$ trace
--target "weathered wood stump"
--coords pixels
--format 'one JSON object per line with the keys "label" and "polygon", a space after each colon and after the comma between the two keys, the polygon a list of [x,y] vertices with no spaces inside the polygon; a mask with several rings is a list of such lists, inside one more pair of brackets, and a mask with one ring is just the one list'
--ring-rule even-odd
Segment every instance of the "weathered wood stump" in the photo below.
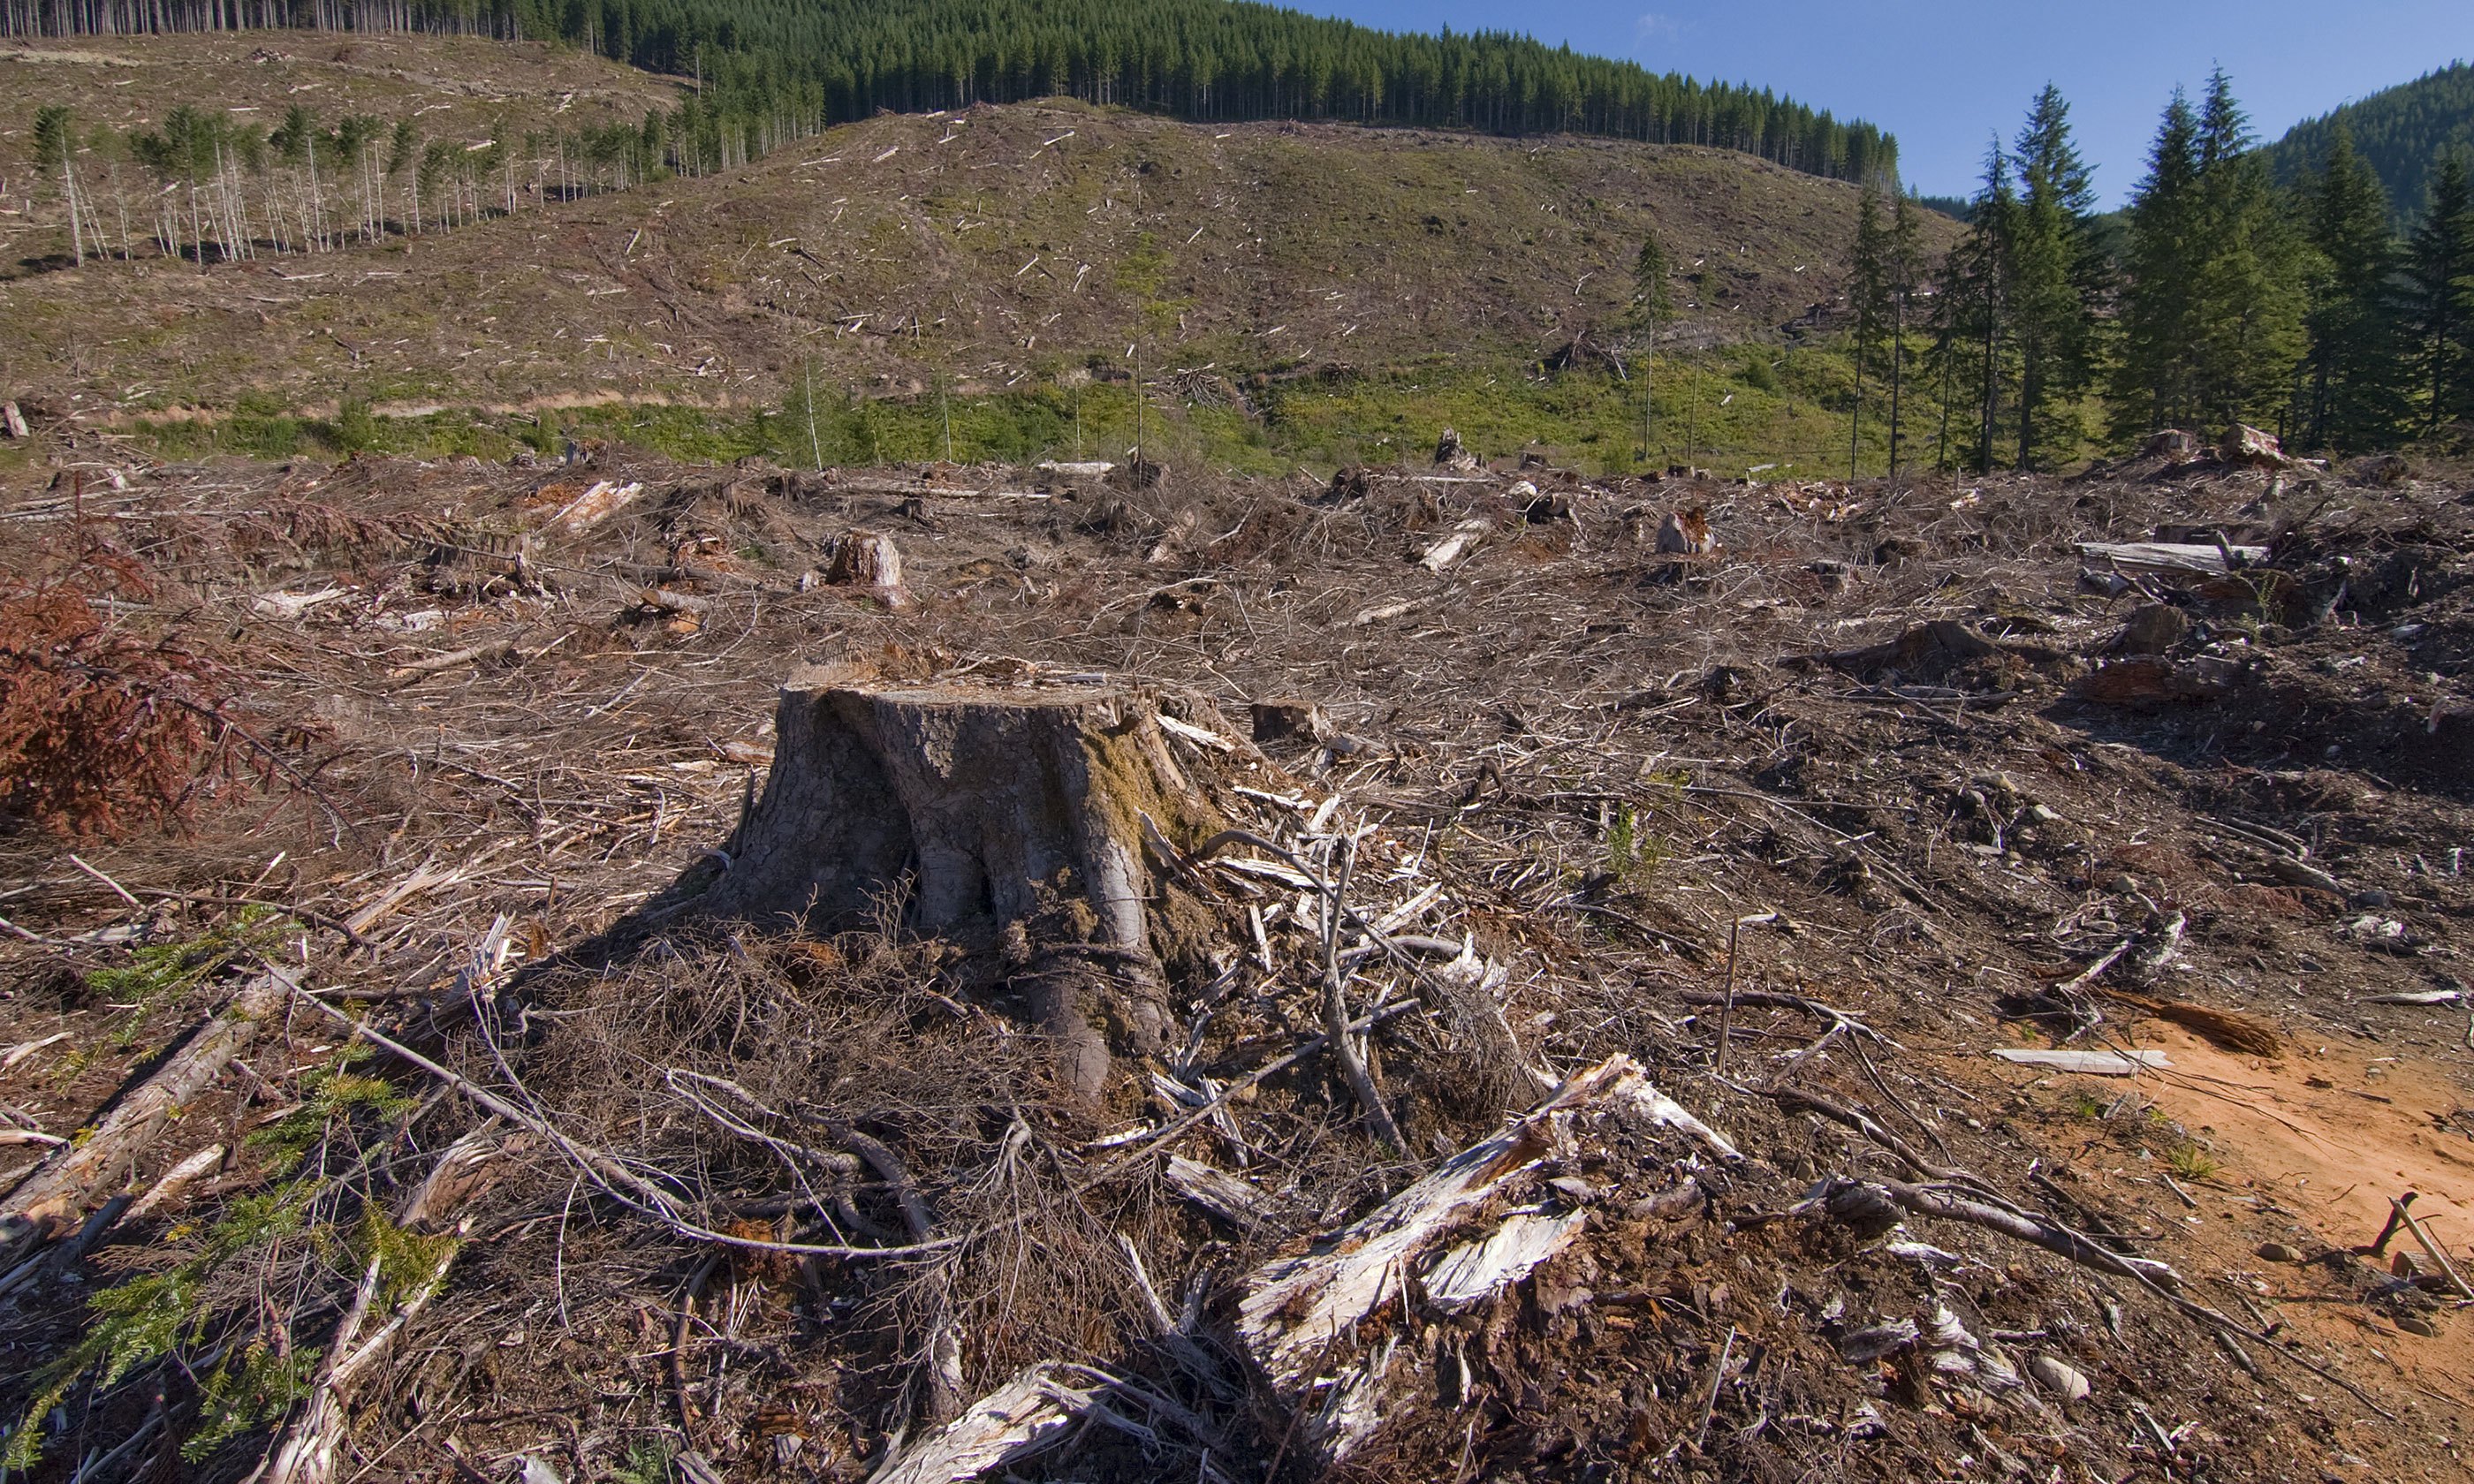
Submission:
{"label": "weathered wood stump", "polygon": [[761,921],[793,919],[813,931],[898,925],[998,952],[1039,1025],[1057,1041],[1064,1077],[1082,1099],[1099,1096],[1115,1050],[1155,1053],[1166,1022],[1162,963],[1197,957],[1214,924],[1200,903],[1153,873],[1147,859],[1162,843],[1187,850],[1223,826],[1219,810],[1171,754],[1154,696],[1112,687],[1002,688],[954,683],[911,687],[815,685],[794,679],[780,694],[775,762],[767,787],[733,843],[731,867],[704,900],[716,912]]}
{"label": "weathered wood stump", "polygon": [[909,602],[900,555],[891,539],[878,533],[853,529],[831,545],[824,579],[827,585],[866,587],[889,608],[907,607]]}

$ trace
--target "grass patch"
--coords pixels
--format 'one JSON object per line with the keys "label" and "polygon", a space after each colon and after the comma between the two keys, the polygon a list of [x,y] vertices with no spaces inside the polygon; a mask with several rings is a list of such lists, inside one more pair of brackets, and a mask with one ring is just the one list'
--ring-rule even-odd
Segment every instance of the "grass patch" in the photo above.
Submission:
{"label": "grass patch", "polygon": [[2164,1161],[2169,1171],[2181,1180],[2195,1182],[2207,1181],[2222,1168],[2222,1162],[2211,1157],[2195,1143],[2184,1142],[2168,1149],[2164,1156]]}
{"label": "grass patch", "polygon": [[[1727,477],[1841,478],[1848,473],[1855,368],[1842,346],[1733,346],[1659,361],[1623,377],[1605,368],[1546,374],[1533,365],[1436,363],[1360,373],[1241,384],[1253,407],[1185,404],[1155,382],[1139,414],[1128,382],[1055,374],[1010,390],[967,394],[937,389],[904,397],[868,397],[799,384],[782,404],[739,411],[660,403],[612,403],[527,417],[451,409],[409,417],[382,415],[356,397],[324,418],[287,409],[263,393],[247,394],[219,420],[138,422],[137,434],[162,458],[192,459],[219,453],[267,459],[367,453],[505,460],[521,444],[552,454],[568,436],[628,445],[689,463],[719,464],[759,456],[790,467],[861,467],[938,461],[1025,465],[1046,460],[1125,459],[1138,442],[1154,461],[1265,478],[1359,464],[1422,464],[1445,425],[1487,457],[1532,451],[1592,475],[1628,474],[1686,463]],[[1933,465],[1941,409],[1910,388],[1904,416],[1903,465],[1913,469]],[[1859,474],[1887,471],[1886,395],[1869,383],[1854,450]]]}

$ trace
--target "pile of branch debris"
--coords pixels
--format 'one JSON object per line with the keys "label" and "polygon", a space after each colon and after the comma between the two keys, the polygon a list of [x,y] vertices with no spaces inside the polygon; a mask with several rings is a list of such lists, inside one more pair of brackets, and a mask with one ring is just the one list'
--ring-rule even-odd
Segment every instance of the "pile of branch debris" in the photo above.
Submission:
{"label": "pile of branch debris", "polygon": [[[2411,1046],[2464,1003],[2453,971],[2466,802],[2447,774],[2474,550],[2453,492],[2206,460],[2176,484],[1737,487],[1490,472],[1452,438],[1432,471],[1361,471],[1310,492],[1075,471],[495,470],[363,462],[331,471],[144,471],[99,503],[176,609],[248,638],[252,733],[283,766],[218,789],[185,841],[11,835],[0,1336],[23,1360],[0,1390],[10,1464],[53,1478],[1094,1478],[2275,1476],[2300,1448],[2419,1468],[2450,1400],[2449,1315],[2473,1300],[2442,1188],[2331,1196],[2223,1169],[2237,1155],[2177,1104],[2269,1065],[2445,1141],[2474,1127],[2398,1065],[2339,1089],[2327,1045],[2356,1032]],[[52,497],[8,512],[31,530],[97,514]]]}

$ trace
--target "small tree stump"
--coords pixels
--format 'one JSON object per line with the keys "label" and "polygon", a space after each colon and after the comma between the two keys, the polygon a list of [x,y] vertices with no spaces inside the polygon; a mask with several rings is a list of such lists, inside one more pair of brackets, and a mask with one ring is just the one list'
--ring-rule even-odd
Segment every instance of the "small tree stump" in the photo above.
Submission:
{"label": "small tree stump", "polygon": [[905,606],[908,600],[900,556],[890,538],[869,531],[852,530],[833,544],[824,576],[828,585],[867,587],[892,609]]}
{"label": "small tree stump", "polygon": [[1696,556],[1713,554],[1719,544],[1708,522],[1705,511],[1697,507],[1667,514],[1661,522],[1656,535],[1656,551],[1661,554],[1688,555]]}
{"label": "small tree stump", "polygon": [[1319,707],[1309,701],[1288,698],[1271,698],[1250,703],[1250,716],[1253,738],[1258,744],[1290,740],[1320,741],[1328,729],[1326,719]]}
{"label": "small tree stump", "polygon": [[2282,452],[2280,441],[2273,435],[2246,424],[2237,423],[2228,429],[2220,442],[2219,454],[2225,463],[2262,467],[2280,468],[2288,467],[2293,462]]}
{"label": "small tree stump", "polygon": [[791,918],[821,931],[895,924],[999,952],[1038,1024],[1057,1041],[1065,1079],[1085,1101],[1098,1098],[1116,1050],[1157,1053],[1166,1020],[1162,962],[1199,959],[1217,921],[1173,882],[1153,877],[1145,857],[1152,837],[1188,850],[1224,826],[1220,809],[1172,756],[1153,695],[1111,687],[1002,688],[969,684],[861,687],[809,683],[796,677],[780,694],[774,768],[765,791],[733,843],[731,868],[705,899],[713,911],[760,920]]}

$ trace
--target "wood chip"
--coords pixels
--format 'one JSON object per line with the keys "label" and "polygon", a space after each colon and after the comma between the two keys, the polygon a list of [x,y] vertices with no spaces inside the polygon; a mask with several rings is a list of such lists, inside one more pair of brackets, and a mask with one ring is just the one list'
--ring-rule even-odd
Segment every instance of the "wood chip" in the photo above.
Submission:
{"label": "wood chip", "polygon": [[2126,1052],[2025,1049],[1996,1049],[1992,1055],[2016,1064],[2086,1074],[2107,1076],[2133,1076],[2145,1071],[2171,1065],[2162,1051],[2136,1051]]}

